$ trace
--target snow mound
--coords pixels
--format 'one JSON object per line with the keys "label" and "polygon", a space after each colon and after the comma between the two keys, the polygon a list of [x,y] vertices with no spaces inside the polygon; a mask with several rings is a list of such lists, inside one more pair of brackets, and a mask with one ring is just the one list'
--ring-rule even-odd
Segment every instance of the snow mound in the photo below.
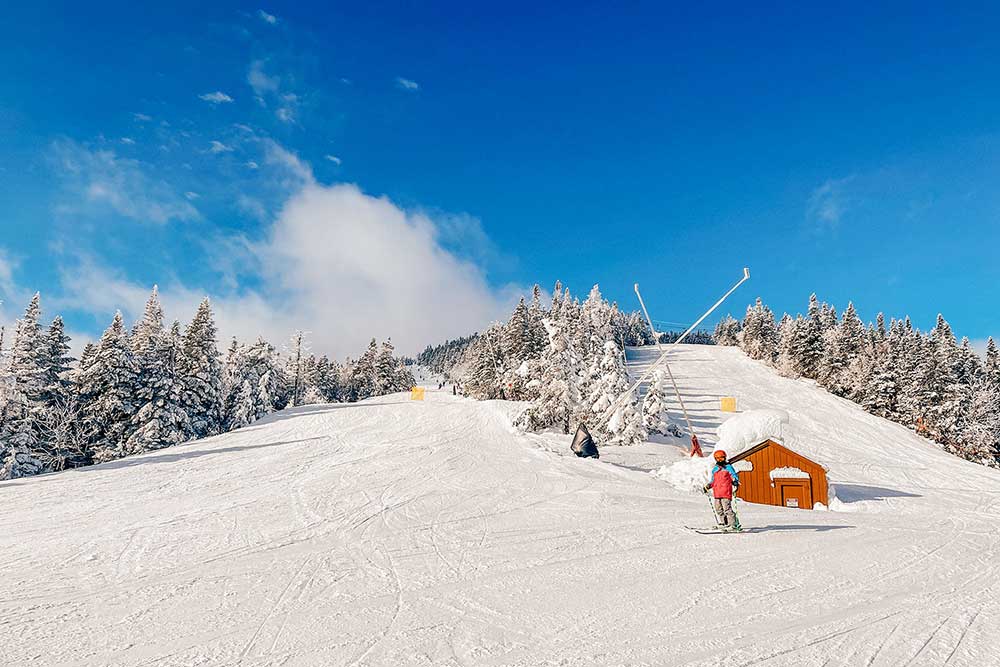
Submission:
{"label": "snow mound", "polygon": [[785,411],[778,409],[758,409],[746,411],[731,417],[720,425],[717,429],[718,442],[715,449],[724,449],[730,459],[738,454],[768,439],[783,441],[788,435],[789,414]]}
{"label": "snow mound", "polygon": [[666,482],[673,487],[682,491],[700,491],[707,482],[711,468],[714,462],[709,458],[690,457],[676,462],[672,464],[663,466],[651,474],[656,477]]}

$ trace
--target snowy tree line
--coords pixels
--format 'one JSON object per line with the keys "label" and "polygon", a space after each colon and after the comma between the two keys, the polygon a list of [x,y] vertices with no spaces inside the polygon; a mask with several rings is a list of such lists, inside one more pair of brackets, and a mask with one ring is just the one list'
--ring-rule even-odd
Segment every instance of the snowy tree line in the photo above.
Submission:
{"label": "snowy tree line", "polygon": [[667,427],[662,383],[653,382],[643,402],[631,391],[624,351],[625,346],[649,344],[654,340],[648,326],[638,313],[626,313],[604,299],[596,285],[582,303],[557,281],[550,303],[544,304],[539,286],[535,285],[530,303],[521,298],[507,322],[493,324],[471,342],[462,363],[467,367],[463,383],[466,394],[479,399],[526,400],[531,403],[518,420],[518,426],[527,430],[557,428],[568,433],[572,425],[585,422],[594,436],[604,444],[634,444],[646,440],[648,430],[663,432]]}
{"label": "snowy tree line", "polygon": [[[688,334],[684,339],[684,344],[691,344],[712,345],[716,344],[713,332],[701,330],[695,330]],[[668,332],[659,332],[660,344],[671,344],[677,341],[683,333],[682,331],[672,331]]]}
{"label": "snowy tree line", "polygon": [[927,334],[915,329],[909,318],[886,320],[881,312],[874,323],[864,324],[850,303],[839,318],[835,308],[818,300],[815,294],[810,297],[807,314],[793,317],[785,313],[777,323],[772,311],[759,298],[748,308],[742,323],[728,316],[714,330],[719,345],[737,345],[750,357],[772,365],[785,376],[810,378],[832,393],[853,400],[869,412],[907,426],[941,444],[949,452],[978,463],[1000,468],[1000,355],[992,338],[988,342],[985,361],[973,350],[967,337],[958,342],[946,320],[939,314],[935,327]]}
{"label": "snowy tree line", "polygon": [[223,361],[217,346],[217,332],[209,300],[205,299],[186,328],[176,321],[167,326],[155,287],[140,320],[128,331],[120,311],[97,343],[87,344],[78,362],[69,355],[70,346],[62,318],[57,316],[47,328],[41,325],[41,298],[36,294],[18,322],[10,349],[5,349],[0,332],[0,480],[100,463],[238,429],[288,405],[357,400],[411,388],[414,378],[395,355],[390,341],[378,346],[374,338],[357,361],[346,360],[344,364],[309,353],[304,333],[297,331],[283,353],[261,338],[247,345],[233,340]]}
{"label": "snowy tree line", "polygon": [[448,376],[451,369],[463,362],[470,347],[479,337],[478,332],[468,336],[462,337],[434,346],[429,345],[418,356],[415,362],[439,374]]}

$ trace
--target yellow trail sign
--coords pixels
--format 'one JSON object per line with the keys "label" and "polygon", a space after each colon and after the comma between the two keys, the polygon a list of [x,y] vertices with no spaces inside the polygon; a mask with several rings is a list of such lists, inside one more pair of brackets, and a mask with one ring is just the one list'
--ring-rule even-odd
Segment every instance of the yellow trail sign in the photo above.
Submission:
{"label": "yellow trail sign", "polygon": [[418,401],[423,401],[425,396],[425,388],[421,387],[411,387],[411,400]]}
{"label": "yellow trail sign", "polygon": [[737,402],[735,397],[721,397],[720,401],[720,405],[721,411],[726,412],[737,412]]}

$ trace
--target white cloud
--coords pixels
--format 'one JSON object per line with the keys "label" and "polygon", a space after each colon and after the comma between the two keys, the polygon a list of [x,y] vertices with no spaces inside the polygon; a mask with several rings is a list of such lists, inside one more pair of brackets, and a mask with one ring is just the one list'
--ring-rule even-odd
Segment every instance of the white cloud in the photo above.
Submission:
{"label": "white cloud", "polygon": [[152,117],[146,114],[142,113],[133,113],[133,117],[136,121],[143,122],[147,122],[152,120]]}
{"label": "white cloud", "polygon": [[291,123],[295,121],[294,113],[291,108],[287,107],[282,107],[277,110],[276,114],[277,118],[283,122],[287,123]]}
{"label": "white cloud", "polygon": [[200,198],[200,196],[197,192],[187,191],[189,192],[185,192],[185,196],[187,199],[192,201]]}
{"label": "white cloud", "polygon": [[269,217],[269,213],[263,203],[257,198],[242,193],[237,196],[236,205],[240,212],[258,221],[263,222],[267,221]]}
{"label": "white cloud", "polygon": [[[217,316],[222,346],[233,335],[245,340],[261,334],[278,345],[296,328],[310,330],[317,353],[357,356],[371,337],[392,337],[400,352],[414,354],[427,344],[480,330],[490,321],[504,317],[521,291],[511,287],[496,290],[489,285],[481,268],[442,247],[438,223],[424,214],[403,210],[386,198],[367,195],[353,185],[326,186],[310,181],[288,199],[263,239],[251,244],[239,237],[212,244],[216,254],[208,260],[227,279],[214,291],[160,280],[160,293],[169,318],[189,319],[203,295],[210,295]],[[133,320],[140,315],[151,286],[137,284],[85,257],[76,266],[63,270],[64,304],[109,319],[119,307]],[[291,171],[312,174],[293,154],[271,151]],[[260,289],[237,289],[236,274],[253,275]],[[240,205],[255,206],[249,197]]]}
{"label": "white cloud", "polygon": [[213,104],[230,103],[234,101],[232,97],[220,91],[215,91],[215,92],[198,95],[201,100],[209,102]]}
{"label": "white cloud", "polygon": [[316,184],[311,166],[302,160],[295,154],[271,139],[261,139],[265,153],[265,162],[270,165],[278,167],[286,173],[285,188],[291,192],[304,186]]}
{"label": "white cloud", "polygon": [[265,22],[272,25],[276,24],[278,21],[277,17],[273,15],[268,13],[261,9],[259,9],[257,13],[258,17]]}
{"label": "white cloud", "polygon": [[823,226],[832,228],[838,226],[844,214],[849,207],[849,199],[846,194],[846,188],[853,180],[855,176],[849,176],[841,179],[830,179],[826,181],[811,193],[808,204],[807,215],[811,220]]}
{"label": "white cloud", "polygon": [[255,170],[259,168],[259,166],[257,162],[251,160],[246,162],[245,165],[248,169]]}
{"label": "white cloud", "polygon": [[342,164],[342,160],[338,157],[330,154],[325,155],[325,159],[339,166]]}
{"label": "white cloud", "polygon": [[277,93],[280,83],[279,77],[275,76],[268,76],[263,70],[264,61],[260,60],[256,60],[251,63],[246,80],[253,90],[256,96],[263,98],[266,93]]}
{"label": "white cloud", "polygon": [[415,81],[405,78],[401,77],[397,77],[395,81],[398,87],[404,90],[411,91],[416,91],[420,89],[419,84]]}
{"label": "white cloud", "polygon": [[122,144],[127,145],[135,145],[136,142],[132,138],[128,137],[122,137],[120,140]]}
{"label": "white cloud", "polygon": [[201,216],[193,206],[164,182],[147,175],[145,166],[140,161],[119,157],[111,150],[93,150],[70,140],[62,140],[54,143],[50,152],[51,161],[64,182],[67,198],[58,208],[60,212],[69,214],[104,213],[109,208],[124,217],[132,220],[162,224],[173,221],[196,220]]}
{"label": "white cloud", "polygon": [[212,140],[209,150],[210,153],[216,154],[228,152],[232,152],[234,149],[230,146],[216,140]]}

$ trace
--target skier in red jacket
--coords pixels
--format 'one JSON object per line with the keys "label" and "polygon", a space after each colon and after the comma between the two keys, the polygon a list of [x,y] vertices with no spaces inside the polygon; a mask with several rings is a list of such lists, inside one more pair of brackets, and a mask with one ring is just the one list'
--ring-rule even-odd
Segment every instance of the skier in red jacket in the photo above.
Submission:
{"label": "skier in red jacket", "polygon": [[734,494],[739,484],[739,477],[732,465],[727,462],[726,452],[722,450],[716,450],[713,454],[716,463],[711,472],[711,478],[709,482],[704,488],[705,494],[712,490],[713,504],[718,521],[723,530],[740,530],[739,524],[732,507]]}

